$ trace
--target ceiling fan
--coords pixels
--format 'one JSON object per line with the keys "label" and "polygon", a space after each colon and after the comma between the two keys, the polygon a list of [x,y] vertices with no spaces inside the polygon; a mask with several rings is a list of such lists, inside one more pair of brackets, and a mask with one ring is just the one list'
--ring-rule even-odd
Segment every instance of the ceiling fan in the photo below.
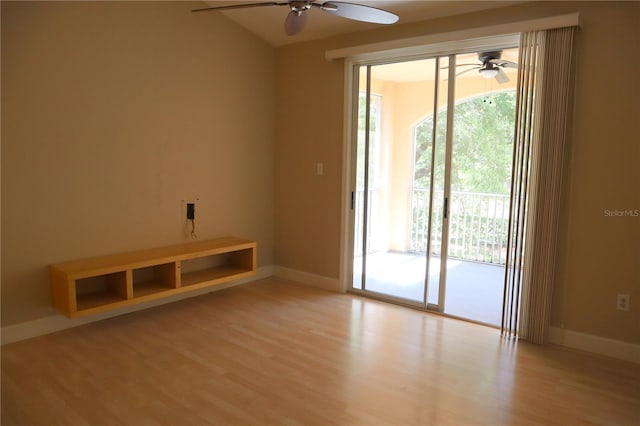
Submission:
{"label": "ceiling fan", "polygon": [[456,66],[474,66],[457,74],[460,75],[468,72],[477,69],[481,76],[488,79],[495,78],[499,84],[503,84],[509,82],[510,80],[506,73],[503,70],[503,68],[517,68],[519,64],[508,60],[501,59],[502,51],[490,51],[486,52],[478,52],[478,58],[481,64],[460,64]]}
{"label": "ceiling fan", "polygon": [[198,12],[214,10],[227,10],[257,7],[289,6],[290,11],[284,23],[285,34],[292,36],[298,34],[303,30],[307,20],[307,11],[313,8],[317,8],[323,11],[340,17],[358,21],[380,24],[392,24],[398,21],[399,17],[395,14],[378,8],[352,3],[328,1],[323,3],[312,1],[297,1],[296,0],[281,2],[269,2],[237,4],[222,6],[214,6],[192,10],[192,12]]}

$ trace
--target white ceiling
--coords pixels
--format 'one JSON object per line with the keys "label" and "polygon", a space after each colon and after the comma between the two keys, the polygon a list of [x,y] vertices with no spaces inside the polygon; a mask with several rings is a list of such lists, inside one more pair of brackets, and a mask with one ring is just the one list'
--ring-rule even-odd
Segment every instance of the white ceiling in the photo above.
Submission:
{"label": "white ceiling", "polygon": [[[304,41],[323,38],[336,35],[376,28],[380,25],[359,22],[338,17],[314,8],[309,11],[308,22],[302,33],[295,36],[288,36],[284,33],[283,24],[289,11],[288,7],[261,7],[249,8],[219,12],[200,12],[204,13],[220,13],[256,34],[273,46],[279,46]],[[507,6],[511,4],[522,2],[524,0],[506,1],[432,1],[416,0],[408,1],[393,0],[389,1],[377,0],[348,0],[347,2],[356,3],[388,10],[396,14],[400,17],[398,24],[420,21],[442,17]],[[237,4],[256,3],[261,1],[252,0],[244,1],[239,0],[229,1],[205,0],[203,6],[219,6]],[[317,3],[325,3],[320,0]]]}

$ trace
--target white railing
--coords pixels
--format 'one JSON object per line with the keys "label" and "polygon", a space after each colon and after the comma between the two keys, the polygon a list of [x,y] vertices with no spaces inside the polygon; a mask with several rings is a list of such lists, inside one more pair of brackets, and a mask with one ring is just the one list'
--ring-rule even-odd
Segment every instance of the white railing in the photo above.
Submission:
{"label": "white railing", "polygon": [[[449,257],[481,262],[497,264],[505,264],[508,227],[509,195],[451,191],[449,205]],[[414,252],[425,253],[427,248],[428,217],[429,207],[429,190],[425,189],[414,188],[412,196],[412,216],[410,250]],[[431,252],[437,255],[441,254],[442,217],[443,211],[443,191],[434,191],[434,203],[433,210]]]}
{"label": "white railing", "polygon": [[[449,257],[486,263],[505,264],[508,226],[509,200],[508,195],[452,191],[449,204]],[[427,247],[429,207],[429,189],[413,188],[412,193],[412,204],[409,252],[426,253]],[[379,188],[368,189],[367,234],[367,253],[375,252],[380,244],[377,220],[380,216]],[[431,253],[440,256],[442,244],[443,202],[444,196],[443,191],[437,189],[434,193],[434,205],[432,210]],[[354,236],[354,256],[361,256],[363,251],[364,203],[364,189],[357,189],[354,195],[355,223]]]}

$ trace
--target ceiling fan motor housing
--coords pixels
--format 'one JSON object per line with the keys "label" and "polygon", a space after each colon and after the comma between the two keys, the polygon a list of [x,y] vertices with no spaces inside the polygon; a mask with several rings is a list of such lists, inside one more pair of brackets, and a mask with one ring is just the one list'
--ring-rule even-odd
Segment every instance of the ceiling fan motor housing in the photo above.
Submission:
{"label": "ceiling fan motor housing", "polygon": [[485,64],[489,61],[495,59],[501,59],[502,51],[491,51],[487,52],[479,52],[478,55],[479,60],[484,64]]}
{"label": "ceiling fan motor housing", "polygon": [[293,12],[297,12],[298,14],[304,12],[308,10],[312,7],[312,2],[310,1],[293,1],[291,2],[290,3],[290,8]]}

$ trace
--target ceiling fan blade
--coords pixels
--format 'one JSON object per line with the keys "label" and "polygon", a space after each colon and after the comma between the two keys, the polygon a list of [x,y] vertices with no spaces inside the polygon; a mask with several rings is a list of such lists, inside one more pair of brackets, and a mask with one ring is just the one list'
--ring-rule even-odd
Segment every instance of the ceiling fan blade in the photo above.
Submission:
{"label": "ceiling fan blade", "polygon": [[476,66],[472,68],[469,68],[456,74],[456,76],[460,76],[461,75],[469,72],[473,70],[483,68],[480,66]]}
{"label": "ceiling fan blade", "polygon": [[307,14],[304,12],[291,11],[288,15],[285,21],[284,25],[285,33],[290,36],[296,35],[302,31],[306,23],[307,19]]}
{"label": "ceiling fan blade", "polygon": [[487,62],[491,63],[500,67],[509,68],[518,68],[518,64],[514,62],[502,59],[492,59]]}
{"label": "ceiling fan blade", "polygon": [[384,10],[368,6],[342,2],[336,2],[330,1],[321,5],[321,9],[328,13],[341,17],[353,20],[379,24],[392,24],[398,21],[399,17],[395,14]]}
{"label": "ceiling fan blade", "polygon": [[216,10],[220,11],[225,10],[239,9],[257,7],[267,7],[276,6],[289,5],[289,2],[264,2],[260,3],[255,3],[237,4],[222,6],[215,6],[203,8],[195,9],[191,12],[198,12]]}
{"label": "ceiling fan blade", "polygon": [[498,72],[495,77],[496,81],[500,84],[508,83],[510,80],[506,73],[500,68],[497,68]]}
{"label": "ceiling fan blade", "polygon": [[[456,67],[471,66],[479,67],[480,65],[476,63],[469,63],[467,64],[456,64]],[[447,66],[443,66],[445,67],[441,67],[441,69],[446,69],[450,68]]]}

